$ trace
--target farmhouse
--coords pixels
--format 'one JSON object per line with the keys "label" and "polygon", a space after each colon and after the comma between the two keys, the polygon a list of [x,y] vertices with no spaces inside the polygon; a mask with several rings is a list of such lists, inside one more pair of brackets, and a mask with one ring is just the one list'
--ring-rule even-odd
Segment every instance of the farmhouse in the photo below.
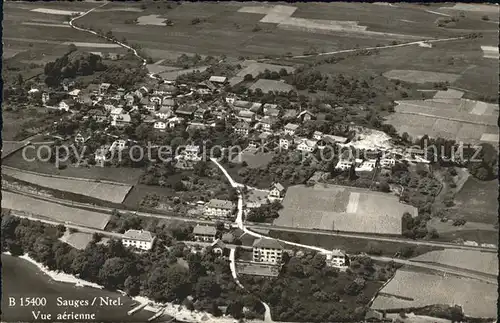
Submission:
{"label": "farmhouse", "polygon": [[130,229],[125,232],[124,235],[125,236],[122,240],[123,245],[126,247],[134,247],[146,251],[151,249],[155,238],[152,235],[149,231],[141,230],[136,230]]}
{"label": "farmhouse", "polygon": [[195,241],[202,242],[212,242],[216,241],[216,235],[217,231],[215,227],[214,226],[202,225],[198,224],[193,228],[193,233]]}
{"label": "farmhouse", "polygon": [[268,200],[271,202],[277,201],[281,202],[283,198],[285,195],[285,188],[279,183],[273,183],[269,192],[268,196]]}
{"label": "farmhouse", "polygon": [[234,204],[230,201],[226,200],[212,199],[206,205],[205,204],[204,215],[211,217],[230,217],[232,214],[234,210]]}
{"label": "farmhouse", "polygon": [[281,260],[284,248],[278,241],[274,239],[264,238],[260,238],[255,240],[253,244],[253,262],[261,262],[273,264],[277,264],[281,262]]}
{"label": "farmhouse", "polygon": [[418,213],[415,207],[400,203],[398,197],[393,195],[359,188],[322,184],[317,184],[311,188],[301,185],[288,187],[286,195],[282,202],[283,206],[279,218],[274,221],[275,225],[294,227],[368,233],[402,235],[402,216],[406,211],[415,217]]}

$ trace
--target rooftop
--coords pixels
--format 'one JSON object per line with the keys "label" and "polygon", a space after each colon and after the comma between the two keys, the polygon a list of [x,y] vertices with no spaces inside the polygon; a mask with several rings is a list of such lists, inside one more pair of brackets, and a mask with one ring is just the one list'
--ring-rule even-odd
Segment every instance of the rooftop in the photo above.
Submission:
{"label": "rooftop", "polygon": [[253,247],[256,248],[263,248],[280,249],[284,249],[280,242],[274,239],[264,238],[259,238],[253,242]]}
{"label": "rooftop", "polygon": [[299,125],[291,123],[289,123],[283,127],[287,130],[295,130],[299,128]]}
{"label": "rooftop", "polygon": [[210,82],[221,83],[222,83],[226,82],[227,78],[228,77],[220,76],[211,76],[209,79]]}
{"label": "rooftop", "polygon": [[148,231],[143,230],[139,230],[129,229],[131,230],[127,230],[124,234],[127,238],[134,240],[147,241],[151,242],[153,239],[153,238],[152,234]]}
{"label": "rooftop", "polygon": [[195,226],[193,230],[193,234],[210,235],[211,235],[215,236],[217,232],[216,228],[213,226],[203,225],[199,225],[199,224]]}
{"label": "rooftop", "polygon": [[234,204],[230,201],[226,200],[212,199],[206,204],[206,207],[217,208],[225,209],[229,209],[229,210],[234,208]]}

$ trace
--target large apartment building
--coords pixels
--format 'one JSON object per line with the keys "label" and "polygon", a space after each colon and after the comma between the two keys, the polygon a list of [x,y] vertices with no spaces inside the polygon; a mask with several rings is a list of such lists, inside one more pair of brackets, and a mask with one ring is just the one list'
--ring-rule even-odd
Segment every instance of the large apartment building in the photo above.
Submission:
{"label": "large apartment building", "polygon": [[214,217],[231,217],[233,213],[235,207],[233,203],[230,201],[226,200],[212,199],[206,205],[205,203],[204,214],[205,216]]}
{"label": "large apartment building", "polygon": [[253,246],[253,262],[260,262],[272,264],[279,264],[281,261],[284,247],[276,240],[267,238],[261,238],[254,241]]}

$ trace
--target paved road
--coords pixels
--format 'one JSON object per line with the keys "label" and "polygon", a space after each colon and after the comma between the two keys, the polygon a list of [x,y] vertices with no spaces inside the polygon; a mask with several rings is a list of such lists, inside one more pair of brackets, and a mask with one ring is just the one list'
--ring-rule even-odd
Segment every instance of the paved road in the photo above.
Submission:
{"label": "paved road", "polygon": [[[212,160],[222,171],[229,181],[232,187],[237,189],[239,201],[238,206],[238,215],[236,223],[240,229],[249,234],[259,238],[265,237],[279,241],[283,243],[324,253],[326,253],[330,251],[319,247],[290,242],[281,239],[277,239],[260,234],[250,230],[245,225],[243,221],[243,197],[241,191],[242,184],[236,183],[220,163],[214,159]],[[467,271],[461,271],[459,268],[455,269],[434,264],[420,263],[408,260],[386,257],[378,257],[370,256],[372,259],[387,262],[391,261],[402,264],[417,267],[459,275],[465,277],[482,280],[491,283],[497,283],[496,280],[477,274],[471,273]],[[426,241],[412,241],[418,244],[426,245],[439,246],[447,248],[462,249],[467,249],[471,247],[467,246],[428,242]],[[409,240],[393,238],[386,238],[380,237],[377,239],[384,239],[381,241],[400,242],[405,242]],[[355,238],[362,238],[362,236],[353,234],[342,234],[342,236],[347,236]],[[259,228],[266,229],[275,228],[272,226],[252,226],[252,228]],[[375,237],[365,237],[363,238],[373,240]],[[288,229],[291,230],[302,230],[300,229]],[[492,251],[489,247],[487,251]]]}

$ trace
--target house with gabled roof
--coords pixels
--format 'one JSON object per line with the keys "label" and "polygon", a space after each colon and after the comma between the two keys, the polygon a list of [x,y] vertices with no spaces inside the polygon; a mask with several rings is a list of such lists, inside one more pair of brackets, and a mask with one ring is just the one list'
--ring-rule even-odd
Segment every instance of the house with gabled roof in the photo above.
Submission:
{"label": "house with gabled roof", "polygon": [[153,245],[155,238],[149,231],[143,230],[138,230],[130,229],[125,232],[123,237],[122,242],[125,247],[134,247],[138,249],[147,251],[151,249]]}
{"label": "house with gabled roof", "polygon": [[294,142],[294,141],[293,137],[287,134],[287,135],[280,137],[279,142],[279,147],[282,149],[288,150],[290,147]]}
{"label": "house with gabled roof", "polygon": [[227,77],[223,76],[211,76],[209,79],[210,82],[215,83],[221,85],[227,83]]}
{"label": "house with gabled roof", "polygon": [[268,196],[268,200],[271,202],[277,201],[281,201],[284,198],[286,190],[285,189],[279,182],[274,182],[276,183],[273,183],[270,189]]}
{"label": "house with gabled roof", "polygon": [[171,107],[166,106],[162,106],[156,111],[154,111],[154,114],[157,118],[162,119],[166,119],[170,118],[173,114],[173,111]]}
{"label": "house with gabled roof", "polygon": [[197,224],[193,229],[193,234],[195,241],[200,242],[214,242],[216,241],[216,237],[217,231],[215,227],[214,226]]}

